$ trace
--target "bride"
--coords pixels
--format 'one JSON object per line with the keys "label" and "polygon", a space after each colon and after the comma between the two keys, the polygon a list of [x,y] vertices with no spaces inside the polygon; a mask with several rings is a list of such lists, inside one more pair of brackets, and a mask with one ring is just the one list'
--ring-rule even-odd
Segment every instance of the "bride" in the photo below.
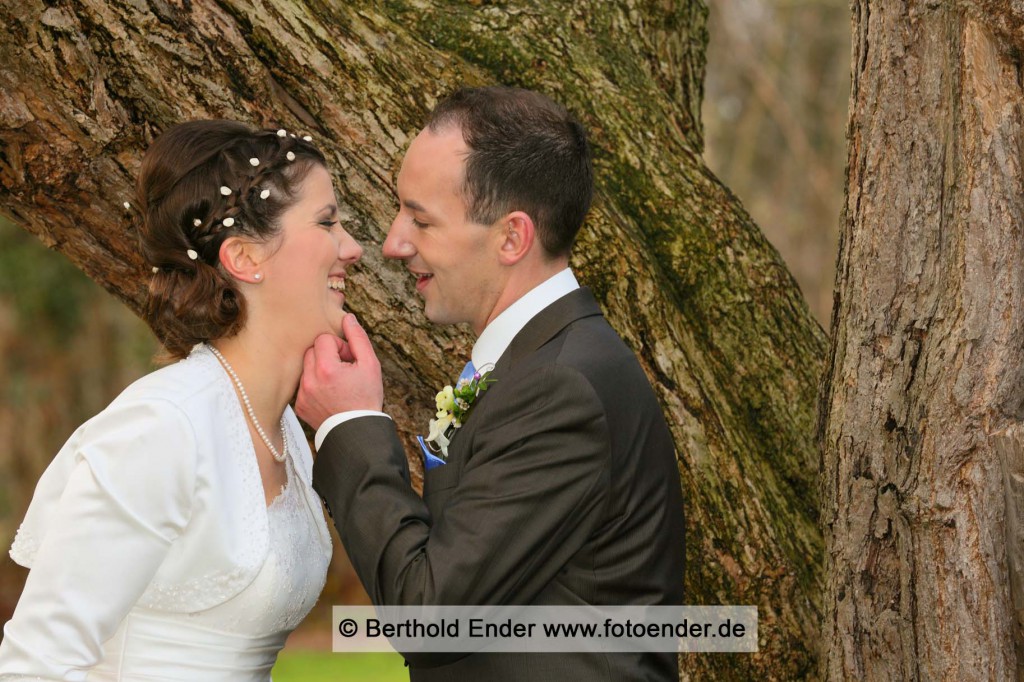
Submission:
{"label": "bride", "polygon": [[280,131],[257,131],[230,121],[197,121],[177,125],[157,139],[145,156],[138,184],[144,256],[152,270],[147,320],[176,362],[139,380],[73,434],[41,478],[10,554],[31,570],[13,618],[6,624],[0,650],[0,679],[95,680],[268,680],[279,649],[316,601],[324,583],[331,547],[319,500],[310,485],[312,456],[289,402],[299,382],[304,352],[321,332],[341,333],[346,270],[360,258],[363,249],[341,228],[332,183],[322,155],[307,138]]}

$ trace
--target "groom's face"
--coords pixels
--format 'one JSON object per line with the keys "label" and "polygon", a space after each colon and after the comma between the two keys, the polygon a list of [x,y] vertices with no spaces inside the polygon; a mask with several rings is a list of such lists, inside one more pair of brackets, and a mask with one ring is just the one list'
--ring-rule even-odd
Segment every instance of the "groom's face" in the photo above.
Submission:
{"label": "groom's face", "polygon": [[498,260],[502,236],[499,229],[473,222],[467,216],[468,208],[462,191],[466,156],[469,151],[458,128],[453,126],[436,133],[424,129],[410,145],[397,180],[397,189],[400,205],[383,247],[385,257],[404,260],[407,268],[416,279],[416,289],[425,300],[425,314],[432,322],[442,324],[469,323],[478,335],[489,321],[501,292],[505,275]]}

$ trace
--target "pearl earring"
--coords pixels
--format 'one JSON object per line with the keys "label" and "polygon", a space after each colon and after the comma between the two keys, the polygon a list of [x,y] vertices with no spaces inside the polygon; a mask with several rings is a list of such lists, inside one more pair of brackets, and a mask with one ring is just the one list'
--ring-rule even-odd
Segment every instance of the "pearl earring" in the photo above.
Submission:
{"label": "pearl earring", "polygon": [[254,274],[254,278],[256,281],[260,281],[262,277],[262,274],[260,273],[256,273]]}

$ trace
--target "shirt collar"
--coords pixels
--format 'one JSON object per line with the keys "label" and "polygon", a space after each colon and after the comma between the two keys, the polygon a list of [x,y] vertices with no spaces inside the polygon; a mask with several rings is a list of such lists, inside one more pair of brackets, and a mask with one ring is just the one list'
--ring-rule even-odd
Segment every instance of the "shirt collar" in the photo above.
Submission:
{"label": "shirt collar", "polygon": [[489,323],[480,335],[472,350],[473,365],[478,369],[490,365],[494,365],[525,325],[539,313],[560,298],[580,287],[570,268],[566,268],[537,286],[516,301]]}

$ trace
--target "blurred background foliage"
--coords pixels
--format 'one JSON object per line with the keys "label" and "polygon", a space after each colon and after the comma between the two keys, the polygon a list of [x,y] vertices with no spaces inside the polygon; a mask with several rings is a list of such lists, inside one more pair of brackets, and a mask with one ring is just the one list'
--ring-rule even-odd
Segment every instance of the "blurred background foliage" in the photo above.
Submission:
{"label": "blurred background foliage", "polygon": [[815,317],[826,327],[831,314],[840,211],[844,197],[846,152],[845,137],[850,86],[850,14],[847,0],[709,0],[709,40],[703,114],[706,145],[705,158],[710,168],[738,196],[761,229],[780,252],[800,286]]}
{"label": "blurred background foliage", "polygon": [[[707,164],[740,199],[789,265],[818,320],[826,326],[830,315],[840,208],[844,195],[845,133],[849,87],[849,12],[846,0],[713,0],[710,4],[708,63],[703,111]],[[100,410],[127,385],[150,369],[158,346],[145,324],[62,258],[0,214],[0,546],[8,547],[41,472],[75,428]],[[330,604],[368,602],[335,536],[336,552],[325,595],[304,626],[293,635],[274,675],[278,682],[306,680],[408,679],[398,655],[327,655],[310,652],[330,650]],[[0,623],[7,620],[17,600],[26,573],[5,556],[0,561]]]}

